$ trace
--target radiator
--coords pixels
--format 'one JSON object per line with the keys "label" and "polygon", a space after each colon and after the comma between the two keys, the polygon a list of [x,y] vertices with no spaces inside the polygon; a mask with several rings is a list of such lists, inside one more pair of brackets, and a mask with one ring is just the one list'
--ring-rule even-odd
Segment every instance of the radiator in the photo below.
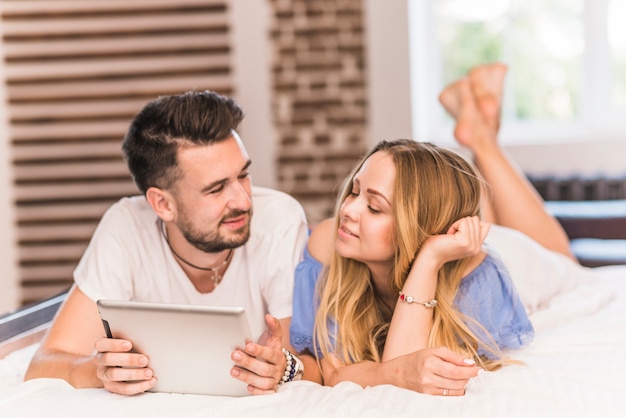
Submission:
{"label": "radiator", "polygon": [[608,200],[626,199],[626,178],[622,177],[617,178],[601,177],[539,177],[527,176],[544,200],[549,201],[556,201]]}

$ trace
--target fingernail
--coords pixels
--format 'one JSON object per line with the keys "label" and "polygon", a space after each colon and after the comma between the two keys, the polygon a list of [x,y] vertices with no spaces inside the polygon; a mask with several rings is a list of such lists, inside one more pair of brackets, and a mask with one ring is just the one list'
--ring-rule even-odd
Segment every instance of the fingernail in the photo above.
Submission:
{"label": "fingernail", "polygon": [[139,361],[140,365],[145,366],[148,364],[148,359],[145,357],[141,357]]}
{"label": "fingernail", "polygon": [[122,344],[123,349],[127,350],[131,349],[132,346],[130,342],[126,341]]}
{"label": "fingernail", "polygon": [[231,375],[235,377],[239,376],[240,373],[238,369],[234,368],[232,368],[231,371]]}
{"label": "fingernail", "polygon": [[152,375],[152,370],[150,369],[146,369],[144,372],[144,374],[146,378],[150,378]]}
{"label": "fingernail", "polygon": [[465,359],[462,361],[466,364],[470,365],[474,365],[475,363],[476,362],[472,359]]}
{"label": "fingernail", "polygon": [[253,354],[255,350],[255,348],[254,344],[247,344],[246,347],[246,351],[251,354]]}
{"label": "fingernail", "polygon": [[233,360],[238,361],[240,361],[242,358],[241,354],[237,351],[235,351],[232,355]]}

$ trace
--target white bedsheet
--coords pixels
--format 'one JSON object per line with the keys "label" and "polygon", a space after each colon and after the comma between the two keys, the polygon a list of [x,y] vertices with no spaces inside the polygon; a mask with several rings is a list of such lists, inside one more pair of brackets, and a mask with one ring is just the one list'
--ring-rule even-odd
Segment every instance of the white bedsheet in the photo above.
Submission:
{"label": "white bedsheet", "polygon": [[626,416],[626,388],[623,381],[626,376],[626,266],[618,266],[585,270],[575,287],[554,297],[549,305],[531,315],[537,334],[533,344],[509,355],[525,362],[524,366],[508,366],[497,372],[486,372],[471,381],[464,397],[441,397],[424,395],[386,385],[366,388],[350,383],[344,383],[333,388],[325,387],[309,382],[294,382],[283,386],[276,395],[236,398],[173,394],[148,393],[129,397],[111,394],[101,389],[75,389],[60,379],[40,379],[22,383],[21,379],[35,347],[30,347],[17,351],[0,361],[0,417],[56,416],[71,417],[127,416],[132,417],[236,417],[240,416],[271,417],[283,416],[294,417],[338,416],[345,417],[394,417],[398,416],[447,417],[607,417]]}

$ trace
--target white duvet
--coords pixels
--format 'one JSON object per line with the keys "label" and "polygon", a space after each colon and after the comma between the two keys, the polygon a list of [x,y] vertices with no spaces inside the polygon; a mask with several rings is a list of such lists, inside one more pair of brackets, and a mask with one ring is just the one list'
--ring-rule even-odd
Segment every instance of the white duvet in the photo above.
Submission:
{"label": "white duvet", "polygon": [[442,397],[425,395],[387,385],[364,388],[352,383],[344,383],[332,388],[306,382],[294,382],[283,386],[276,395],[237,398],[155,393],[149,393],[128,397],[112,394],[100,389],[76,389],[59,379],[39,379],[21,383],[22,377],[35,346],[14,352],[0,362],[0,417],[228,417],[248,416],[257,417],[402,417],[626,417],[626,266],[586,269],[542,249],[518,234],[499,228],[492,228],[487,242],[498,249],[511,272],[536,329],[536,335],[532,345],[508,354],[524,362],[524,366],[508,366],[496,372],[485,372],[471,381],[464,397]]}

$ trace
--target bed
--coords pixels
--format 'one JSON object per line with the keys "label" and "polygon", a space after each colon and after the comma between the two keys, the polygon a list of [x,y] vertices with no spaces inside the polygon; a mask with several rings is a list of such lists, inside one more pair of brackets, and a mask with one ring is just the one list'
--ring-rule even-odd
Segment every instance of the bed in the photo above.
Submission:
{"label": "bed", "polygon": [[340,416],[350,417],[409,416],[430,417],[605,417],[622,416],[626,410],[624,379],[626,375],[626,266],[583,267],[561,256],[545,250],[519,233],[495,227],[490,231],[487,243],[497,249],[510,270],[536,330],[536,337],[528,347],[507,354],[525,364],[508,366],[496,372],[484,372],[468,384],[465,397],[428,396],[387,385],[363,388],[353,383],[346,382],[334,387],[325,387],[306,381],[285,384],[276,395],[236,398],[157,393],[148,393],[127,397],[109,393],[102,389],[74,389],[64,381],[56,379],[39,379],[21,382],[30,358],[37,347],[36,341],[12,350],[0,360],[0,417],[48,416],[78,417],[109,416],[158,417],[164,416],[211,417],[241,416],[268,417],[284,416],[297,417]]}

